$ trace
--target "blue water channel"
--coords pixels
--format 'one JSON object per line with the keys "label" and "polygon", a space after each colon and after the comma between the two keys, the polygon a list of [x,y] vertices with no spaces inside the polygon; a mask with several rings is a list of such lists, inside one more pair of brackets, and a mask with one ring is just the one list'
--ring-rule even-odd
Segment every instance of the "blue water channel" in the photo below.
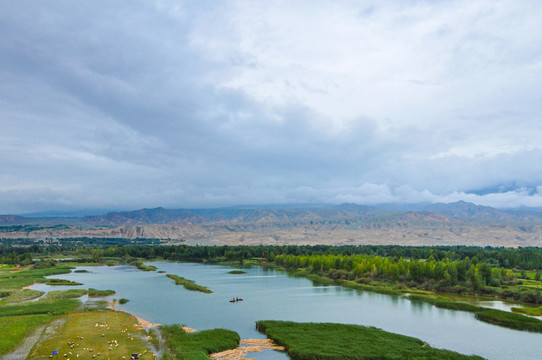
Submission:
{"label": "blue water channel", "polygon": [[[215,328],[225,328],[237,331],[242,338],[266,338],[255,330],[255,321],[260,320],[289,320],[301,322],[335,322],[373,326],[392,332],[419,338],[434,347],[447,349],[466,354],[476,354],[490,360],[542,360],[542,334],[514,330],[492,325],[476,320],[472,313],[437,308],[429,304],[409,300],[404,297],[386,295],[334,286],[319,286],[304,278],[291,277],[281,271],[259,267],[242,269],[248,273],[239,275],[228,274],[233,268],[226,266],[184,263],[156,262],[147,264],[156,266],[160,270],[189,279],[212,290],[212,295],[186,290],[162,274],[155,272],[143,272],[131,266],[97,267],[77,267],[90,271],[86,273],[75,273],[53,276],[83,283],[83,286],[69,287],[49,286],[37,283],[33,288],[44,291],[77,288],[114,289],[117,293],[114,298],[128,298],[130,302],[116,307],[154,323],[167,324],[182,324],[199,330]],[[285,354],[267,351],[260,354],[251,352],[250,357],[260,359],[289,359]],[[230,303],[229,299],[235,297],[243,298],[244,302]]]}

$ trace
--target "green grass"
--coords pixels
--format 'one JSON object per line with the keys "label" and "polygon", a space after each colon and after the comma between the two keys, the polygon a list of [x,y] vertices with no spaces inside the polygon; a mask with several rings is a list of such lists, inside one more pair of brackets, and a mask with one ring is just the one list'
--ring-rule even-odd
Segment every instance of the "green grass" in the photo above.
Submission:
{"label": "green grass", "polygon": [[0,318],[0,329],[2,329],[2,336],[0,336],[0,355],[1,355],[14,349],[39,326],[48,322],[52,317],[49,315],[28,315],[24,316],[16,316]]}
{"label": "green grass", "polygon": [[339,280],[337,284],[350,288],[363,290],[370,291],[383,294],[392,295],[402,295],[403,292],[392,287],[377,285],[372,285],[360,284],[353,281],[343,280]]}
{"label": "green grass", "polygon": [[24,289],[22,290],[11,294],[7,297],[1,300],[0,304],[9,304],[18,303],[37,298],[43,295],[44,293],[45,292],[36,290],[28,289]]}
{"label": "green grass", "polygon": [[436,306],[436,307],[454,310],[466,311],[471,312],[477,312],[486,310],[486,308],[466,303],[460,302],[451,301],[451,300],[439,297],[434,297],[419,295],[409,295],[408,298],[415,301],[420,301],[428,303]]}
{"label": "green grass", "polygon": [[120,299],[119,300],[119,304],[124,304],[130,301],[128,300],[130,299],[122,298]]}
{"label": "green grass", "polygon": [[114,290],[98,290],[93,288],[89,288],[88,291],[88,296],[91,297],[103,297],[112,295],[116,293]]}
{"label": "green grass", "polygon": [[84,284],[80,283],[74,281],[62,279],[46,279],[45,283],[48,285],[57,286],[77,286],[82,285]]}
{"label": "green grass", "polygon": [[498,310],[491,309],[477,313],[475,314],[476,318],[482,321],[501,326],[521,330],[525,330],[535,332],[542,332],[542,321],[534,318],[519,314]]}
{"label": "green grass", "polygon": [[49,276],[53,275],[66,274],[71,272],[71,267],[55,267],[40,269],[35,269],[31,267],[26,267],[21,269],[13,268],[2,268],[0,271],[0,293],[4,295],[13,293],[21,289],[26,286],[29,286],[35,283],[44,283],[49,279],[45,279],[44,276]]}
{"label": "green grass", "polygon": [[[57,360],[64,359],[93,359],[94,354],[96,359],[121,359],[125,357],[129,359],[131,353],[147,353],[139,358],[145,360],[150,360],[154,358],[152,353],[146,349],[146,342],[142,339],[146,336],[145,332],[136,326],[137,321],[132,315],[122,312],[105,310],[107,311],[83,312],[77,312],[66,315],[61,319],[66,321],[60,323],[52,322],[47,330],[51,335],[42,338],[31,350],[28,359],[47,359],[53,350],[58,350]],[[110,342],[116,340],[115,344]],[[68,354],[65,358],[63,354]],[[88,349],[92,349],[91,353]]]}
{"label": "green grass", "polygon": [[40,314],[51,314],[53,315],[64,314],[75,309],[81,304],[78,300],[68,299],[58,299],[56,300],[42,300],[31,302],[9,305],[0,306],[0,317],[25,315]]}
{"label": "green grass", "polygon": [[203,286],[196,284],[194,281],[186,279],[182,277],[175,275],[170,274],[166,274],[166,276],[174,280],[176,285],[180,285],[184,286],[185,289],[193,291],[197,291],[205,293],[211,293],[213,292],[209,289]]}
{"label": "green grass", "polygon": [[298,323],[282,321],[257,321],[257,329],[265,334],[276,343],[285,347],[289,355],[293,358],[299,360],[408,360],[412,359],[437,360],[447,360],[484,359],[473,355],[469,356],[446,350],[432,348],[421,340],[415,338],[387,332],[376,328],[353,325],[326,323]]}
{"label": "green grass", "polygon": [[87,273],[90,271],[82,269],[77,269],[79,270],[74,270],[74,273]]}
{"label": "green grass", "polygon": [[158,269],[154,266],[150,265],[146,265],[144,264],[140,261],[134,261],[132,264],[138,268],[139,270],[146,271],[155,271]]}
{"label": "green grass", "polygon": [[222,352],[229,349],[233,349],[238,347],[240,339],[238,334],[230,330],[222,329],[218,329],[206,330],[194,333],[187,333],[178,325],[161,326],[161,332],[170,351],[173,359],[182,360],[208,360],[207,354]]}
{"label": "green grass", "polygon": [[542,306],[538,307],[512,307],[512,311],[514,312],[521,313],[528,315],[535,316],[542,316]]}
{"label": "green grass", "polygon": [[70,289],[68,290],[61,290],[51,291],[47,293],[44,297],[44,300],[65,299],[76,298],[78,298],[88,293],[85,289]]}
{"label": "green grass", "polygon": [[350,288],[355,289],[369,291],[383,294],[392,295],[402,295],[405,291],[400,290],[394,287],[377,284],[361,284],[356,282],[343,279],[334,280],[324,276],[316,274],[310,273],[305,269],[297,269],[293,272],[290,270],[288,274],[295,277],[305,277],[310,280],[317,284],[324,285],[339,285]]}
{"label": "green grass", "polygon": [[233,270],[228,272],[230,274],[246,274],[246,271],[238,270]]}

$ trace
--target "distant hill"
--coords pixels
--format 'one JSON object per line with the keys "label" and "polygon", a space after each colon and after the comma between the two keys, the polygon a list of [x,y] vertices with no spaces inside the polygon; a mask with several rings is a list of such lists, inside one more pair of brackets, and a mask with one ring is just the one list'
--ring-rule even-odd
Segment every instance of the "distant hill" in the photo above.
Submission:
{"label": "distant hill", "polygon": [[463,201],[453,202],[454,203],[445,204],[441,203],[433,204],[424,207],[424,210],[431,212],[438,213],[443,215],[461,218],[491,219],[513,219],[515,216],[506,212],[487,206],[478,205],[468,202]]}
{"label": "distant hill", "polygon": [[129,211],[111,212],[101,215],[68,218],[64,217],[29,217],[14,215],[0,215],[0,239],[28,239],[54,241],[58,239],[104,238],[133,239],[159,239],[165,243],[253,245],[264,244],[282,245],[301,244],[358,245],[371,244],[425,245],[542,246],[542,212],[531,209],[502,210],[461,201],[448,204],[429,204],[366,206],[348,203],[337,205],[239,206],[209,209],[166,209],[162,207]]}
{"label": "distant hill", "polygon": [[291,207],[285,208],[229,207],[210,209],[165,209],[161,207],[124,212],[113,212],[98,216],[88,216],[81,219],[85,224],[100,225],[137,225],[160,224],[181,224],[240,223],[253,223],[301,220],[311,220],[352,217],[366,214],[375,210],[371,207],[349,204],[344,204],[337,206],[306,207],[296,208]]}
{"label": "distant hill", "polygon": [[0,215],[0,225],[21,225],[31,223],[33,219],[32,218],[16,215]]}
{"label": "distant hill", "polygon": [[[205,209],[166,209],[162,207],[129,211],[110,212],[102,215],[85,216],[81,217],[0,215],[0,225],[49,224],[74,224],[94,226],[127,226],[161,224],[233,224],[291,222],[312,220],[316,221],[346,219],[359,220],[365,219],[369,216],[382,218],[387,216],[391,217],[404,216],[409,213],[408,217],[420,219],[425,218],[434,220],[436,213],[450,218],[475,220],[480,219],[534,221],[542,220],[542,210],[529,209],[500,210],[487,206],[483,206],[463,201],[449,203],[421,204],[375,207],[346,203],[338,205],[325,205],[273,206],[265,207],[251,206],[245,207],[241,206]],[[402,210],[393,210],[395,207]]]}

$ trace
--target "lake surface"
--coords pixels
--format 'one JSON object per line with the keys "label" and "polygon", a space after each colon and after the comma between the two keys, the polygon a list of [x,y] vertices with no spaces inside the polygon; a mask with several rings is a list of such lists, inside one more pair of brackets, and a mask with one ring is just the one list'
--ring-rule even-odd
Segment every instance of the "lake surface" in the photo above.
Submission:
{"label": "lake surface", "polygon": [[[258,267],[242,269],[248,273],[239,275],[227,274],[233,268],[225,266],[184,263],[155,262],[150,264],[161,270],[190,279],[213,290],[213,295],[185,290],[163,274],[141,271],[131,266],[99,267],[77,267],[90,273],[75,273],[53,276],[83,283],[85,286],[49,286],[39,283],[32,288],[44,291],[79,288],[114,289],[117,293],[114,298],[128,298],[130,302],[116,307],[154,323],[167,324],[181,324],[201,330],[220,327],[237,331],[242,338],[266,338],[255,330],[255,321],[260,320],[289,320],[301,322],[335,322],[373,326],[392,332],[419,338],[434,347],[447,349],[466,354],[475,354],[491,360],[542,360],[542,334],[519,331],[495,326],[476,320],[472,313],[437,308],[429,304],[409,300],[403,297],[386,295],[334,286],[315,286],[309,279],[289,277],[284,272]],[[250,353],[250,357],[260,359],[289,359],[286,355],[278,352]],[[243,298],[244,302],[230,303],[229,299],[235,297]]]}

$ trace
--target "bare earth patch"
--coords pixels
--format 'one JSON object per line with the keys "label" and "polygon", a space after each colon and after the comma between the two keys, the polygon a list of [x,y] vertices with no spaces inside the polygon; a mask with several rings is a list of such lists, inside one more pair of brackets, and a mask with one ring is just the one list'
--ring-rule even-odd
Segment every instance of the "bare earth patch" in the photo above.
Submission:
{"label": "bare earth patch", "polygon": [[272,350],[285,351],[284,347],[276,345],[272,340],[268,339],[244,339],[240,341],[240,346],[236,349],[224,351],[219,353],[213,354],[210,355],[210,358],[217,360],[252,360],[246,357],[249,353],[253,353],[260,352],[266,350]]}

